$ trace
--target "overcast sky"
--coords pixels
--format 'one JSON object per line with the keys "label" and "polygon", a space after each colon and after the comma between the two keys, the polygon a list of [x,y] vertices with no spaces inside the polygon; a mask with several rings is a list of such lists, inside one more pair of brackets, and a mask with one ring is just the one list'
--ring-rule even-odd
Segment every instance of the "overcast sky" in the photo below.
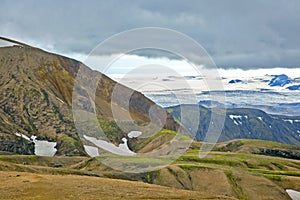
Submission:
{"label": "overcast sky", "polygon": [[300,67],[300,1],[294,0],[211,0],[202,1],[198,0],[150,0],[138,1],[114,0],[76,1],[72,0],[68,1],[38,1],[22,0],[18,1],[10,0],[0,0],[0,35],[11,38],[52,51],[72,55],[86,55],[98,44],[114,34],[134,28],[150,27],[161,27],[173,29],[183,33],[193,38],[205,48],[219,67],[239,67],[243,69],[269,67]]}

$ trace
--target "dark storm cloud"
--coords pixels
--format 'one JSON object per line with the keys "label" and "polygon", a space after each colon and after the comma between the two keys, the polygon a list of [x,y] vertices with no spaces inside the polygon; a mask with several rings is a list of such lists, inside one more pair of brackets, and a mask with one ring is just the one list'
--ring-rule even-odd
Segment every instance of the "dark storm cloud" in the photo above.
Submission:
{"label": "dark storm cloud", "polygon": [[[170,0],[132,1],[52,1],[1,1],[0,12],[0,35],[19,40],[56,52],[87,54],[98,44],[112,35],[129,29],[153,26],[174,29],[188,35],[193,38],[203,46],[213,58],[219,67],[240,67],[247,68],[280,66],[285,67],[300,67],[300,19],[300,1],[294,0],[256,0],[252,1],[230,0],[220,1],[216,0],[204,1],[197,0],[191,1]],[[156,55],[149,51],[143,54],[151,57]],[[135,41],[124,41],[129,43]]]}

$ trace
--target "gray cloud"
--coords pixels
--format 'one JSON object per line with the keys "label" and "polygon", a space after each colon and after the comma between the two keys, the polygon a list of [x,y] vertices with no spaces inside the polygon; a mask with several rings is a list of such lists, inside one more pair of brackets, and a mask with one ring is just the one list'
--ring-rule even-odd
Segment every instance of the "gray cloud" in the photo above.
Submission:
{"label": "gray cloud", "polygon": [[[205,48],[219,67],[235,67],[248,68],[281,66],[286,67],[300,67],[300,14],[300,1],[294,0],[255,0],[251,1],[229,0],[220,1],[216,0],[205,1],[197,0],[189,0],[185,1],[173,0],[129,1],[131,0],[113,1],[56,1],[20,0],[14,1],[8,0],[1,2],[0,11],[0,35],[15,39],[53,51],[67,54],[76,53],[87,54],[98,44],[112,35],[129,29],[152,26],[170,28],[184,33],[193,38]],[[155,53],[147,51],[147,56],[155,56]]]}

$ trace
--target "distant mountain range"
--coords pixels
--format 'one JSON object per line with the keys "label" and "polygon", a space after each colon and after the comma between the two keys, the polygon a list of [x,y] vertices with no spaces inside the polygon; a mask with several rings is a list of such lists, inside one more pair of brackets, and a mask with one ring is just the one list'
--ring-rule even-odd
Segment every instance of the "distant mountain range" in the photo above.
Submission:
{"label": "distant mountain range", "polygon": [[[260,74],[260,70],[257,70],[253,76],[249,75],[245,77],[237,75],[223,75],[229,77],[222,77],[222,84],[223,88],[215,88],[214,90],[210,90],[202,85],[205,85],[205,77],[197,76],[185,76],[184,78],[186,82],[190,84],[196,99],[199,101],[199,105],[202,105],[206,107],[211,107],[211,101],[214,107],[231,109],[234,108],[252,108],[262,110],[269,114],[292,116],[300,116],[300,79],[296,73],[292,78],[284,74],[274,75],[268,75]],[[163,107],[168,107],[178,105],[180,104],[175,95],[166,90],[153,89],[151,90],[145,91],[145,95]],[[186,94],[189,90],[183,86],[179,85],[177,80],[181,80],[179,76],[175,77],[166,76],[168,79],[168,85],[176,85],[176,93],[182,93]],[[194,99],[191,100],[185,99],[185,103],[194,103]],[[216,99],[224,99],[224,102],[217,102]]]}
{"label": "distant mountain range", "polygon": [[[221,113],[226,112],[224,127],[218,142],[228,141],[228,140],[245,138],[252,139],[256,139],[267,140],[290,144],[300,146],[300,116],[287,116],[271,115],[257,109],[245,108],[237,108],[229,109],[225,110],[221,108],[216,108],[215,113]],[[199,123],[198,130],[194,133],[195,137],[198,141],[202,141],[204,139],[211,121],[211,114],[212,110],[203,106],[199,105],[199,111],[200,109],[199,117],[200,121]],[[167,110],[177,119],[181,119],[181,109],[185,109],[186,106],[191,108],[198,105],[181,105],[179,106],[169,107]],[[187,129],[192,125],[189,124],[183,124]]]}
{"label": "distant mountain range", "polygon": [[269,114],[276,115],[296,116],[299,116],[300,107],[300,103],[282,103],[264,104],[264,102],[261,102],[261,104],[254,104],[241,102],[240,104],[238,103],[234,103],[226,102],[226,104],[224,104],[217,102],[213,102],[209,100],[201,100],[203,101],[199,101],[199,105],[209,108],[213,107],[230,109],[239,108],[247,108],[258,109],[263,111]]}

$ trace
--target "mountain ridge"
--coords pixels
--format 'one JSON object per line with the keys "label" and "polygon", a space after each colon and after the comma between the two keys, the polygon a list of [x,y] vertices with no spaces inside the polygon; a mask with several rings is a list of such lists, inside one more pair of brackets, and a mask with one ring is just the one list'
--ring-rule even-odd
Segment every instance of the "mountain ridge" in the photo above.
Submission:
{"label": "mountain ridge", "polygon": [[[214,112],[219,113],[225,113],[225,121],[223,129],[218,142],[222,142],[234,139],[254,139],[267,140],[300,146],[300,116],[289,116],[271,115],[261,110],[249,108],[238,108],[228,109],[214,108]],[[210,123],[210,118],[212,110],[203,106],[198,105],[200,111],[199,116],[200,121],[197,131],[193,133],[195,137],[198,141],[203,141]],[[187,106],[188,107],[192,107],[197,105],[183,105],[166,108],[173,115],[175,119],[180,119],[180,108]],[[186,127],[190,127],[190,124],[182,124]]]}
{"label": "mountain ridge", "polygon": [[[0,97],[0,144],[8,143],[7,142],[11,144],[18,139],[15,133],[19,132],[28,137],[32,135],[37,135],[38,139],[50,141],[56,141],[57,155],[86,155],[81,139],[78,134],[73,120],[72,107],[72,93],[77,73],[79,68],[83,68],[87,74],[85,75],[87,80],[91,80],[95,77],[102,76],[96,91],[95,104],[98,118],[103,118],[107,120],[113,119],[110,105],[111,97],[114,87],[117,83],[105,75],[90,69],[81,62],[36,48],[35,47],[14,45],[0,48]],[[155,106],[160,110],[165,112],[162,108],[158,106],[152,101],[146,98],[143,94],[121,85],[122,90],[132,91],[129,108],[125,108],[120,105],[116,105],[119,110],[129,109],[128,111],[133,119],[145,123],[149,122],[148,112],[151,106]],[[87,112],[90,108],[90,101],[91,91],[87,88],[75,88],[80,91],[79,95]],[[168,129],[175,129],[179,126],[169,115],[169,120],[162,126]],[[125,133],[119,133],[120,135],[113,143],[118,144],[122,142],[121,139]],[[22,144],[25,146],[31,145],[29,141],[22,140]],[[28,149],[23,148],[25,154],[30,154],[33,152]],[[1,150],[14,149],[16,148],[2,148]]]}

